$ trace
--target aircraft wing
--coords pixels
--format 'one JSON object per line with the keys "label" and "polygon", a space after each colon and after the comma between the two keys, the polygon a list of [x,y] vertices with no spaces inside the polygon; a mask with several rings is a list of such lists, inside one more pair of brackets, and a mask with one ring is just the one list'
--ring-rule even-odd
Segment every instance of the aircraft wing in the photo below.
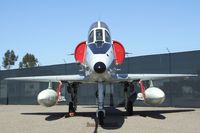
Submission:
{"label": "aircraft wing", "polygon": [[199,76],[196,74],[117,74],[112,76],[114,83],[115,81],[119,82],[128,81],[143,80],[155,80],[169,78],[185,77],[190,77]]}
{"label": "aircraft wing", "polygon": [[57,82],[61,81],[74,82],[87,82],[88,80],[85,76],[81,75],[77,75],[79,74],[75,75],[62,75],[46,76],[39,76],[23,77],[14,77],[4,79],[6,80],[11,80],[26,81],[30,81],[45,82]]}
{"label": "aircraft wing", "polygon": [[[188,77],[199,76],[195,74],[114,74],[111,79],[110,82],[123,82],[128,81],[128,82],[140,80],[146,81],[144,80],[155,80],[169,78],[184,77]],[[73,82],[88,83],[92,82],[87,77],[83,75],[78,75],[78,74],[76,75],[63,75],[45,76],[40,76],[22,77],[14,77],[4,79],[6,80],[12,80],[25,81],[29,81],[46,82],[57,82],[61,81],[66,82]]]}

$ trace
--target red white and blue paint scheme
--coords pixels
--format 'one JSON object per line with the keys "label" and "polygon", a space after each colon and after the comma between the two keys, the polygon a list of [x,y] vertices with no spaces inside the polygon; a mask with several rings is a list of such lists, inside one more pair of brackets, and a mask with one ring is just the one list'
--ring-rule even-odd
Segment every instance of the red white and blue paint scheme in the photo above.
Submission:
{"label": "red white and blue paint scheme", "polygon": [[[95,116],[99,119],[99,124],[103,124],[104,119],[106,115],[104,108],[104,93],[105,89],[104,84],[112,90],[114,89],[113,84],[119,83],[124,86],[125,102],[125,108],[130,116],[133,111],[133,104],[135,100],[144,100],[145,103],[152,104],[161,104],[165,99],[165,94],[162,90],[158,88],[153,86],[153,80],[158,79],[180,77],[197,76],[193,74],[118,74],[114,66],[122,64],[124,60],[125,56],[125,50],[122,44],[118,41],[111,39],[111,34],[109,28],[104,22],[98,21],[91,25],[88,35],[88,39],[78,44],[75,50],[74,54],[76,62],[79,63],[84,71],[84,74],[80,75],[79,74],[73,75],[61,75],[43,76],[21,77],[17,77],[7,78],[7,80],[19,80],[32,81],[47,82],[49,83],[49,87],[41,92],[39,94],[37,98],[39,104],[48,107],[55,105],[61,99],[60,92],[62,84],[67,84],[68,91],[71,95],[71,100],[69,103],[69,116],[74,116],[77,108],[77,89],[79,86],[79,84],[88,83],[98,83],[97,92],[97,104],[98,108]],[[141,89],[141,93],[137,93],[135,92],[133,83],[138,83]],[[56,82],[60,84],[58,84],[57,93],[52,87],[52,82]],[[143,81],[149,81],[150,85],[149,89],[144,87]]]}

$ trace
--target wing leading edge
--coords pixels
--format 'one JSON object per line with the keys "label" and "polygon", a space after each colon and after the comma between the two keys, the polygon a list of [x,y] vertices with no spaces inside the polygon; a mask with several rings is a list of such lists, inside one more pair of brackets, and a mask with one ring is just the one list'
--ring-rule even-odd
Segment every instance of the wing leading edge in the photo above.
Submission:
{"label": "wing leading edge", "polygon": [[185,77],[190,77],[199,76],[196,74],[117,74],[112,76],[114,82],[115,81],[120,82],[127,81],[142,80],[155,80],[168,78],[172,78]]}
{"label": "wing leading edge", "polygon": [[81,75],[55,75],[53,76],[40,76],[24,77],[14,77],[4,79],[6,80],[11,80],[26,81],[30,81],[45,82],[57,82],[61,81],[74,82],[87,82],[88,80],[85,76]]}

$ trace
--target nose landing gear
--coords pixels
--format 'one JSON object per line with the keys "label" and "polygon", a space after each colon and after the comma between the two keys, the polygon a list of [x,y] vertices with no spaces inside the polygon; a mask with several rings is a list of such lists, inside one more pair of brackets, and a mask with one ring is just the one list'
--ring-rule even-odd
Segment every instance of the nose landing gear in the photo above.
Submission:
{"label": "nose landing gear", "polygon": [[103,83],[102,82],[98,82],[98,109],[96,113],[96,117],[98,118],[99,125],[103,125],[104,123],[105,114],[104,105],[104,92]]}
{"label": "nose landing gear", "polygon": [[98,119],[98,123],[99,125],[103,125],[104,123],[105,114],[105,110],[97,110],[96,115],[96,116]]}

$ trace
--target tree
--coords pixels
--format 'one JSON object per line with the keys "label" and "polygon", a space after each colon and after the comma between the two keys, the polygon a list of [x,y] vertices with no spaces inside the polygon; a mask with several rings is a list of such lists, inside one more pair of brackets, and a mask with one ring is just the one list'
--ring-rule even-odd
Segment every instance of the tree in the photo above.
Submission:
{"label": "tree", "polygon": [[10,69],[12,65],[15,65],[16,60],[17,62],[18,56],[16,56],[14,51],[12,50],[7,50],[5,54],[4,53],[3,62],[2,63],[4,68],[8,70],[9,69]]}
{"label": "tree", "polygon": [[23,58],[22,60],[19,64],[19,68],[29,68],[39,66],[38,64],[38,60],[33,54],[27,53]]}

